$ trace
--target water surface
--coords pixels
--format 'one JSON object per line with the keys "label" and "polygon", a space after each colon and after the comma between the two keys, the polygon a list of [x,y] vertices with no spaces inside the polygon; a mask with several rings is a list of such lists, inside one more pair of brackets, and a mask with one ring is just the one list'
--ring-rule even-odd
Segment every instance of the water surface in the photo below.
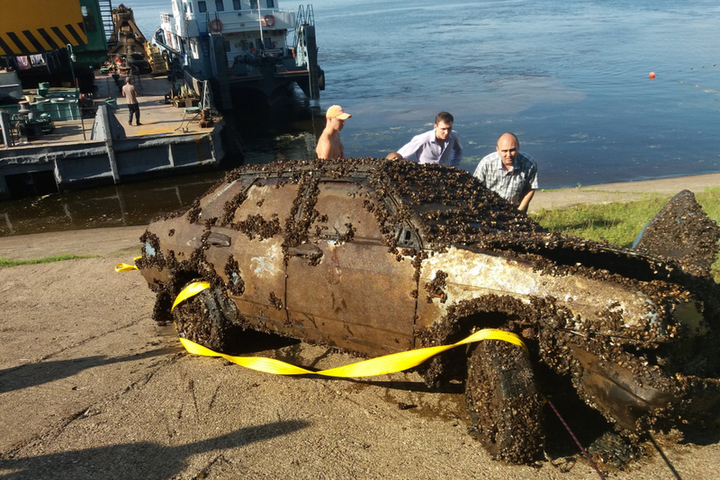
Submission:
{"label": "water surface", "polygon": [[[622,0],[561,0],[449,1],[440,3],[428,0],[399,3],[387,0],[317,0],[313,3],[321,65],[326,73],[327,87],[318,103],[322,108],[337,103],[353,114],[342,134],[348,156],[382,156],[398,149],[414,135],[430,128],[436,112],[451,111],[467,152],[462,167],[471,171],[482,156],[492,151],[498,135],[509,130],[520,136],[521,148],[538,160],[541,186],[545,188],[658,178],[720,171],[720,131],[717,127],[720,110],[720,35],[720,6],[716,1]],[[153,31],[159,25],[155,10],[169,10],[163,0],[128,1],[142,30]],[[281,7],[292,10],[307,2],[281,1]],[[307,129],[312,137],[318,133],[314,123]],[[658,75],[654,81],[647,78],[651,71]]]}

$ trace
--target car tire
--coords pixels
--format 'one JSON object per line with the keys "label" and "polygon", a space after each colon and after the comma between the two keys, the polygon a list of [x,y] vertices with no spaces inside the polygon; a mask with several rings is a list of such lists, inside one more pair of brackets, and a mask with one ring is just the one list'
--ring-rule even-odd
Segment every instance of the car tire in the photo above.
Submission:
{"label": "car tire", "polygon": [[173,310],[173,316],[178,334],[182,337],[218,352],[227,352],[233,334],[239,328],[238,321],[240,316],[236,306],[219,288],[211,287],[184,301]]}
{"label": "car tire", "polygon": [[517,464],[527,464],[536,459],[540,453],[543,443],[541,420],[543,404],[528,356],[522,348],[509,343],[497,340],[487,340],[479,343],[470,357],[468,363],[468,376],[466,386],[466,398],[472,424],[470,430],[494,459]]}

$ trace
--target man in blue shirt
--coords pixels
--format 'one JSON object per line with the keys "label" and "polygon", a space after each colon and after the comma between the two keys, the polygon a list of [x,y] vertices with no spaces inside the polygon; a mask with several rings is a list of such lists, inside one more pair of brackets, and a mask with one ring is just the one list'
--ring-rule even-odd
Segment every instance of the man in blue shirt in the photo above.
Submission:
{"label": "man in blue shirt", "polygon": [[407,160],[414,160],[422,164],[430,163],[434,163],[446,166],[452,166],[457,167],[460,163],[462,159],[463,151],[458,134],[452,130],[454,119],[450,113],[444,111],[437,114],[435,120],[434,129],[430,131],[416,136],[406,145],[399,149],[397,153]]}

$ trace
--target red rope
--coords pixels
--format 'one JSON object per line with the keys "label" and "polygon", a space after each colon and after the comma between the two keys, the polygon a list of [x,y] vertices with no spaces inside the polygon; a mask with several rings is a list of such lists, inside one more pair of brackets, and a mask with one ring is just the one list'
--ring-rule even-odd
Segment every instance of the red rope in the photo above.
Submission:
{"label": "red rope", "polygon": [[545,399],[560,420],[575,442],[581,451],[584,456],[589,462],[601,479],[605,480],[604,476],[595,463],[591,458],[578,439],[572,431],[569,426],[549,399]]}

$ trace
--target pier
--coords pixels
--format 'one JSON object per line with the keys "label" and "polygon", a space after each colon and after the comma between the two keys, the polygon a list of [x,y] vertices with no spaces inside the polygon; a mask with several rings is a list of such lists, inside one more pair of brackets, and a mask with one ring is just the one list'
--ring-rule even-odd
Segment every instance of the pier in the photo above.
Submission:
{"label": "pier", "polygon": [[[128,109],[120,91],[124,76],[117,80],[109,74],[97,72],[95,76],[96,91],[92,99],[78,99],[76,92],[50,91],[40,97],[35,89],[23,91],[28,101],[25,105],[37,114],[46,113],[51,116],[54,127],[50,133],[43,133],[37,128],[22,137],[9,121],[9,131],[2,133],[5,140],[0,146],[0,198],[57,192],[78,187],[118,184],[129,180],[171,175],[197,170],[216,168],[227,154],[221,136],[226,126],[223,118],[216,115],[201,122],[202,112],[197,101],[167,103],[173,86],[167,77],[154,77],[150,75],[134,76],[133,83],[138,93],[141,126],[128,125]],[[0,106],[7,126],[8,119],[17,118],[18,106]],[[61,94],[63,99],[56,102],[46,100],[51,98],[59,99]]]}

